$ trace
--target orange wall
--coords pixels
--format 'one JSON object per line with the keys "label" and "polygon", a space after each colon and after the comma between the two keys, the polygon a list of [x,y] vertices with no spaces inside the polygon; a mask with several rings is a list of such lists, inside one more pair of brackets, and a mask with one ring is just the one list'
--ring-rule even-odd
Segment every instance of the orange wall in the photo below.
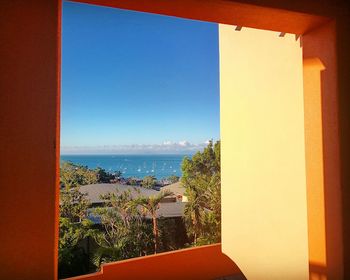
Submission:
{"label": "orange wall", "polygon": [[183,279],[194,280],[212,280],[224,276],[234,275],[240,279],[245,279],[233,261],[222,253],[220,244],[212,245],[195,248],[181,250],[128,260],[107,264],[102,266],[102,272],[78,277],[68,278],[71,280],[115,280],[118,275],[118,279],[129,280],[133,280],[137,279],[148,280],[160,279],[175,280]]}
{"label": "orange wall", "polygon": [[[0,150],[1,157],[0,166],[0,239],[2,243],[0,250],[0,279],[56,279],[57,271],[57,221],[59,132],[60,16],[60,0],[2,0],[0,4]],[[318,52],[321,45],[329,46],[328,36],[335,30],[317,33],[315,27],[328,20],[325,18],[312,16],[299,12],[294,12],[235,3],[234,1],[204,0],[91,0],[86,2],[97,3],[132,9],[239,25],[298,33],[308,33],[304,41],[304,47]],[[341,142],[340,153],[342,189],[335,187],[337,194],[329,196],[325,190],[326,198],[342,197],[342,208],[324,212],[331,220],[335,217],[337,229],[332,231],[329,237],[336,236],[332,253],[337,252],[333,260],[338,272],[342,264],[340,253],[343,247],[345,261],[350,259],[350,228],[349,224],[350,162],[350,135],[349,84],[350,46],[348,34],[349,19],[345,9],[334,9],[335,4],[287,0],[283,1],[263,0],[258,5],[277,5],[281,8],[310,12],[320,11],[324,14],[337,16],[338,43],[336,48],[328,58],[331,63],[337,50],[339,64],[331,66],[339,70],[338,77],[335,71],[325,72],[325,78],[332,80],[328,85],[339,85],[339,101],[332,99],[332,110],[339,105],[339,133]],[[325,154],[332,159],[332,150],[335,146],[331,142],[338,143],[337,133],[333,131],[334,126],[329,124],[326,134],[332,137],[324,142],[330,150]],[[338,234],[342,224],[344,232],[344,246]],[[350,266],[345,266],[345,279],[350,278]],[[337,183],[336,175],[330,175],[324,175]],[[331,260],[327,256],[328,266]],[[342,218],[338,215],[341,210]]]}
{"label": "orange wall", "polygon": [[308,185],[308,196],[310,259],[310,275],[317,278],[319,274],[324,275],[325,279],[340,279],[343,272],[342,259],[342,246],[341,209],[342,205],[341,198],[340,167],[338,112],[337,64],[336,49],[335,23],[331,22],[322,26],[303,36],[304,74],[304,82],[306,137],[306,154]]}
{"label": "orange wall", "polygon": [[321,93],[321,73],[324,69],[324,66],[318,58],[304,59],[304,93],[305,115],[305,134],[306,156],[307,189],[308,203],[308,219],[309,261],[322,267],[326,267],[326,244],[325,213],[324,177],[323,150],[322,116]]}
{"label": "orange wall", "polygon": [[59,123],[59,50],[60,46],[59,31],[59,1],[40,0],[35,1],[4,0],[0,2],[0,153],[0,238],[1,242],[0,251],[0,279],[46,280],[55,278],[56,273],[57,251],[57,200],[58,190],[56,186],[59,139],[58,127]]}
{"label": "orange wall", "polygon": [[269,30],[276,30],[299,34],[302,34],[311,29],[329,20],[325,17],[319,16],[285,10],[264,7],[262,3],[258,6],[245,4],[240,1],[212,0],[178,0],[174,1],[164,0],[153,0],[149,1],[139,0],[73,0],[73,1],[120,8],[147,12],[181,17],[219,23],[240,25],[244,26]]}

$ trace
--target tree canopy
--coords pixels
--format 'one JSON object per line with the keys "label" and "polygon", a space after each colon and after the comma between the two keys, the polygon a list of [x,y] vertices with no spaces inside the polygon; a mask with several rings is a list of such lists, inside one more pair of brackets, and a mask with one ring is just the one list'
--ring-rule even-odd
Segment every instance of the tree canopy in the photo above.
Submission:
{"label": "tree canopy", "polygon": [[61,164],[60,171],[60,181],[62,186],[69,187],[74,187],[84,185],[93,184],[98,182],[98,178],[97,174],[94,170],[90,169],[86,166],[81,165],[72,163],[73,162],[64,162]]}
{"label": "tree canopy", "polygon": [[170,182],[171,183],[173,184],[174,183],[178,182],[180,179],[180,177],[175,175],[172,175],[167,178]]}
{"label": "tree canopy", "polygon": [[99,247],[94,254],[93,263],[98,267],[102,263],[130,258],[145,255],[148,253],[151,247],[151,225],[144,220],[142,212],[129,190],[119,193],[108,193],[100,197],[104,200],[104,205],[95,209],[94,214],[100,218],[104,230],[96,232],[94,238]]}
{"label": "tree canopy", "polygon": [[146,197],[141,197],[136,200],[136,204],[141,206],[144,211],[144,213],[147,213],[152,219],[153,229],[154,253],[158,253],[159,243],[159,231],[157,219],[157,210],[159,209],[160,203],[164,198],[173,194],[171,191],[167,190],[163,191],[161,191],[158,195],[154,196]]}
{"label": "tree canopy", "polygon": [[194,245],[215,243],[220,242],[221,236],[221,187],[220,164],[220,140],[214,144],[211,140],[208,145],[202,152],[198,152],[191,158],[186,157],[183,161],[182,166],[183,175],[181,181],[186,190],[185,194],[188,196],[188,202],[185,207],[185,214],[184,219],[187,225],[189,234],[193,237],[193,241]]}
{"label": "tree canopy", "polygon": [[155,177],[153,176],[145,176],[142,181],[142,186],[145,188],[154,188],[152,187],[156,186],[156,182],[157,182]]}
{"label": "tree canopy", "polygon": [[[98,267],[103,263],[151,254],[191,246],[195,246],[220,242],[221,238],[221,187],[220,164],[220,140],[215,143],[210,141],[204,150],[195,154],[191,157],[184,157],[182,164],[182,178],[172,175],[166,179],[172,183],[180,182],[185,189],[185,195],[188,199],[185,205],[183,218],[176,219],[159,217],[158,210],[163,199],[173,193],[169,191],[160,191],[157,195],[148,197],[142,196],[140,190],[135,197],[130,190],[122,192],[106,193],[100,197],[103,202],[93,209],[86,195],[80,191],[80,186],[90,184],[112,182],[120,176],[120,172],[110,173],[101,168],[89,169],[88,167],[68,162],[61,163],[60,216],[59,247],[59,277],[64,278],[90,272]],[[142,186],[148,188],[156,187],[157,179],[153,176],[145,176],[142,181]],[[90,254],[82,244],[87,240],[93,244]],[[90,219],[94,214],[100,222],[95,225]],[[136,192],[140,186],[136,186]],[[135,186],[137,182],[135,178]]]}
{"label": "tree canopy", "polygon": [[61,162],[60,171],[60,180],[61,186],[73,187],[92,184],[101,183],[109,183],[114,180],[119,178],[121,175],[121,171],[116,171],[112,173],[108,172],[104,169],[100,167],[94,169],[90,169],[86,166],[67,161],[62,163]]}

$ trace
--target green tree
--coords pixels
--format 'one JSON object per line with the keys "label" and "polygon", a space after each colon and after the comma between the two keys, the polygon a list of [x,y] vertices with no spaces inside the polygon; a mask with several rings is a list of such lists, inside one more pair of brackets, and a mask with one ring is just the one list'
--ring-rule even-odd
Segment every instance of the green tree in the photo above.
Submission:
{"label": "green tree", "polygon": [[87,194],[80,193],[80,186],[78,185],[70,187],[68,185],[60,190],[60,217],[64,218],[68,218],[71,222],[79,222],[85,218],[87,213],[87,210],[90,204],[89,200],[87,198]]}
{"label": "green tree", "polygon": [[89,236],[92,236],[94,231],[91,227],[92,227],[92,222],[86,219],[82,220],[81,222],[77,223],[72,222],[69,218],[60,217],[59,224],[59,252],[58,256],[59,268],[59,278],[64,278],[82,274],[89,272],[89,257],[80,245],[80,242]]}
{"label": "green tree", "polygon": [[67,185],[60,190],[60,209],[59,232],[59,250],[58,254],[59,264],[59,274],[60,278],[72,276],[89,272],[89,257],[80,245],[81,241],[93,234],[92,222],[86,218],[87,210],[90,204],[85,194],[81,194],[79,185],[75,184],[74,183],[72,188]]}
{"label": "green tree", "polygon": [[153,226],[153,235],[154,251],[155,255],[158,251],[159,247],[159,239],[158,241],[159,233],[157,217],[157,210],[159,209],[160,203],[164,198],[173,194],[171,191],[165,190],[166,191],[161,191],[158,195],[154,196],[146,197],[140,197],[136,200],[136,204],[141,206],[146,214],[147,214],[151,217]]}
{"label": "green tree", "polygon": [[146,223],[140,210],[137,204],[133,198],[130,190],[119,193],[109,193],[100,197],[104,200],[104,206],[95,209],[94,214],[100,218],[104,229],[103,231],[96,232],[94,238],[99,247],[94,256],[93,262],[97,267],[102,263],[130,258],[147,254],[151,243],[151,230],[150,225]]}
{"label": "green tree", "polygon": [[138,184],[138,182],[136,178],[129,178],[128,180],[128,184],[133,186],[137,186]]}
{"label": "green tree", "polygon": [[221,187],[220,164],[220,140],[214,144],[211,140],[206,148],[201,152],[197,152],[191,159],[187,157],[183,160],[182,167],[183,175],[181,181],[186,190],[185,194],[188,196],[188,202],[185,207],[184,218],[188,231],[189,235],[193,237],[193,244],[196,245],[220,242],[221,236]]}
{"label": "green tree", "polygon": [[172,184],[178,182],[180,179],[180,177],[173,175],[172,175],[167,178]]}
{"label": "green tree", "polygon": [[156,178],[153,176],[145,176],[142,181],[142,186],[146,188],[153,188],[156,184]]}
{"label": "green tree", "polygon": [[118,170],[119,171],[115,171],[114,174],[115,178],[117,179],[121,177],[122,176],[122,172]]}
{"label": "green tree", "polygon": [[74,187],[83,185],[94,184],[98,182],[98,179],[97,172],[88,168],[88,167],[72,163],[73,162],[63,162],[60,167],[60,181],[62,186],[69,187]]}
{"label": "green tree", "polygon": [[97,178],[99,183],[109,183],[113,180],[114,180],[121,176],[122,173],[119,171],[117,171],[113,173],[108,172],[104,169],[100,167],[98,167],[93,171],[96,172]]}
{"label": "green tree", "polygon": [[59,277],[64,278],[80,274],[87,273],[89,270],[89,257],[80,244],[84,239],[93,234],[92,223],[91,221],[87,219],[87,211],[90,205],[87,195],[80,192],[80,185],[95,183],[97,182],[97,177],[95,172],[83,166],[74,164],[70,162],[66,162],[61,165],[60,176],[61,183],[60,196],[60,212],[59,235]]}

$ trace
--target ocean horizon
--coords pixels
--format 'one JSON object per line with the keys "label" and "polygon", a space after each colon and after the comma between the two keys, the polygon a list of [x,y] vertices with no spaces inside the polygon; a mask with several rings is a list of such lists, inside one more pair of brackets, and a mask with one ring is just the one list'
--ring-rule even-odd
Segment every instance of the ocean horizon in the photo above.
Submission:
{"label": "ocean horizon", "polygon": [[146,176],[154,176],[158,179],[162,179],[173,175],[181,177],[182,176],[181,163],[186,156],[191,158],[194,154],[127,154],[123,155],[119,154],[105,154],[101,155],[91,154],[92,155],[84,154],[79,155],[77,154],[62,154],[60,157],[61,163],[67,161],[82,165],[92,169],[100,167],[109,172],[121,171],[123,177],[133,177],[142,178]]}

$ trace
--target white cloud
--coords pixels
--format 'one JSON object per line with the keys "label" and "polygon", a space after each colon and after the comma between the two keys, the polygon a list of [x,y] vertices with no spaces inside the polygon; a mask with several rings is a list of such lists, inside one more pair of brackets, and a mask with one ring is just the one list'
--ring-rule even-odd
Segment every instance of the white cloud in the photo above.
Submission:
{"label": "white cloud", "polygon": [[184,140],[179,142],[165,141],[161,144],[143,144],[121,145],[115,145],[93,146],[65,146],[61,147],[61,154],[173,154],[194,153],[198,151],[203,150],[207,145],[207,141],[202,143],[196,144],[191,143],[188,141]]}
{"label": "white cloud", "polygon": [[191,145],[188,141],[184,140],[185,141],[180,141],[178,144],[183,147],[190,146]]}

